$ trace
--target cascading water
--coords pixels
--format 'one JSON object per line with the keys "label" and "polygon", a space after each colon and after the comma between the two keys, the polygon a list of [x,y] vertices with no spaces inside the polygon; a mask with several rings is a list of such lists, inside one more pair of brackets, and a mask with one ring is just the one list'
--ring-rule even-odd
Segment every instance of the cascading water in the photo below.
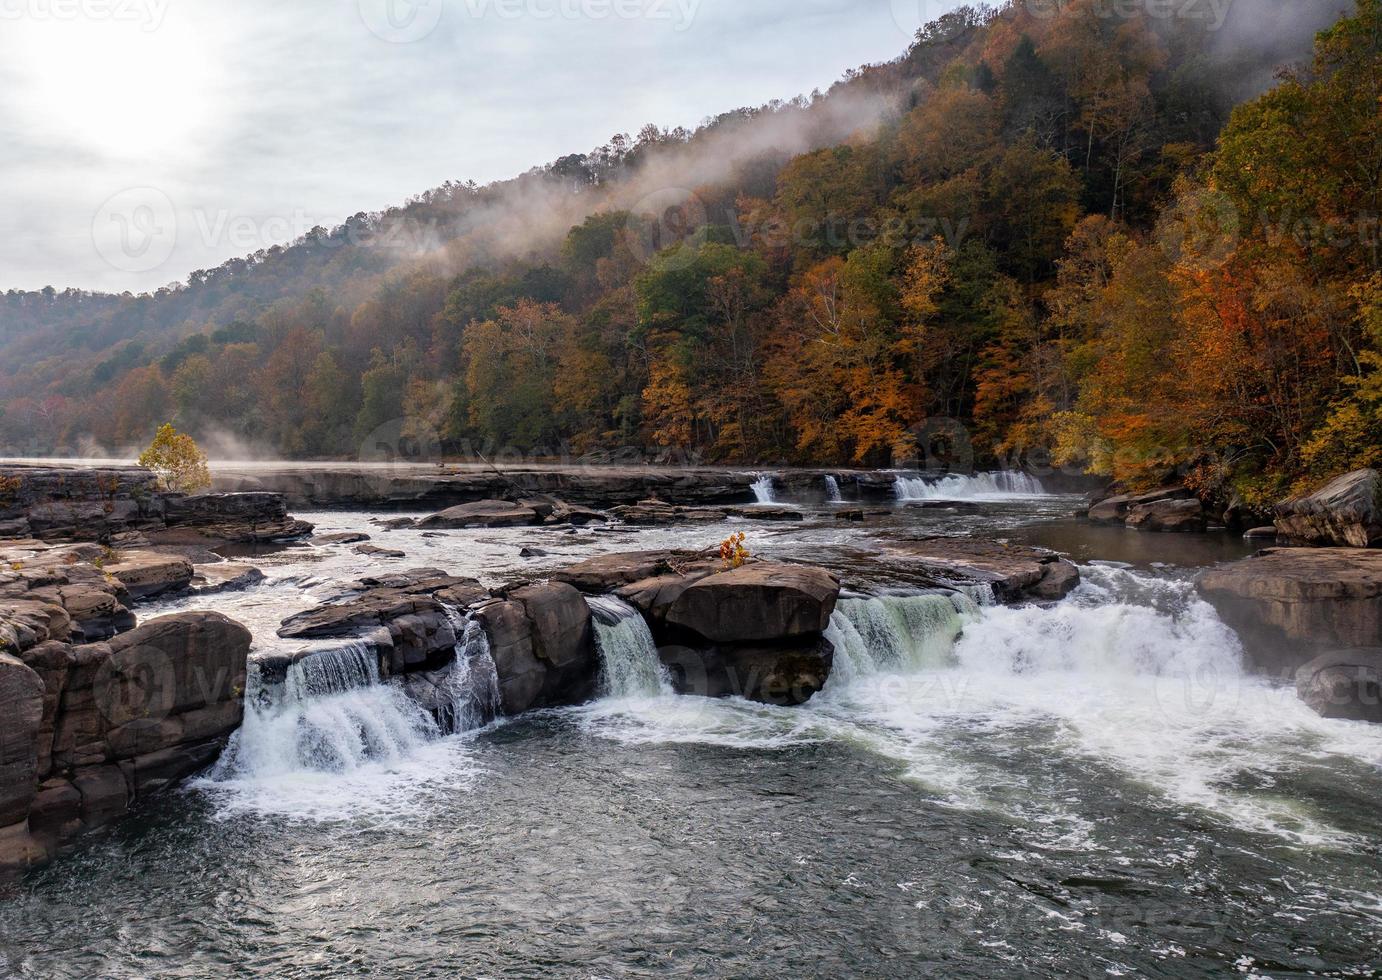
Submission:
{"label": "cascading water", "polygon": [[491,652],[488,636],[480,622],[451,606],[443,606],[456,634],[455,661],[451,668],[447,683],[450,704],[442,721],[450,733],[460,733],[480,728],[502,714],[502,699],[498,671]]}
{"label": "cascading water", "polygon": [[1014,500],[1046,495],[1047,491],[1035,477],[1019,471],[1010,470],[969,476],[954,473],[937,479],[899,477],[894,484],[896,497],[902,501],[947,500]]}
{"label": "cascading water", "polygon": [[309,653],[290,664],[281,680],[270,679],[262,661],[252,660],[248,671],[245,722],[235,733],[212,774],[212,781],[268,778],[306,772],[345,773],[374,761],[399,761],[440,734],[434,720],[399,689],[381,683],[376,653],[368,644],[358,641]]}
{"label": "cascading water", "polygon": [[671,680],[659,657],[654,639],[640,612],[618,598],[606,596],[587,598],[592,612],[596,640],[602,659],[602,668],[600,686],[602,696],[616,699],[653,698],[674,693]]}
{"label": "cascading water", "polygon": [[843,599],[838,603],[826,634],[836,649],[830,686],[846,685],[862,677],[880,673],[907,673],[949,666],[953,646],[967,622],[978,615],[979,607],[973,600],[959,593],[931,593],[917,595]]}
{"label": "cascading water", "polygon": [[825,482],[828,502],[838,503],[843,501],[841,489],[838,481],[836,477],[832,475],[825,475]]}
{"label": "cascading water", "polygon": [[774,482],[772,476],[768,474],[763,474],[751,485],[758,504],[771,504],[776,502]]}

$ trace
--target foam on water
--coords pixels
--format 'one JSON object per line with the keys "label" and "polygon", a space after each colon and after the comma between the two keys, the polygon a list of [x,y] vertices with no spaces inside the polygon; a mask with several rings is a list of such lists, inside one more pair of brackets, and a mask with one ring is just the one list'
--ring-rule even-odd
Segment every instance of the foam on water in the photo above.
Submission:
{"label": "foam on water", "polygon": [[900,477],[894,483],[896,498],[901,501],[947,500],[960,501],[984,501],[1020,500],[1046,495],[1046,490],[1036,478],[1019,471],[1000,471],[973,475],[952,474],[936,479]]}
{"label": "foam on water", "polygon": [[770,474],[761,474],[751,486],[758,504],[771,504],[776,502],[775,488],[773,479]]}
{"label": "foam on water", "polygon": [[638,610],[614,596],[588,597],[596,640],[601,657],[602,666],[600,688],[602,697],[616,699],[656,698],[673,693],[670,676],[661,661],[651,632],[642,615]]}

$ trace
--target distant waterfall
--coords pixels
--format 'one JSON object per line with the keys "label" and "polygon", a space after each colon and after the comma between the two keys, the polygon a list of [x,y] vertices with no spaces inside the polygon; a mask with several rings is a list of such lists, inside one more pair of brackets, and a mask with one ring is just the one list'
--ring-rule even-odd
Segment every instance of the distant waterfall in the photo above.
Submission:
{"label": "distant waterfall", "polygon": [[399,761],[440,734],[431,716],[396,687],[381,684],[376,652],[363,641],[347,641],[343,645],[309,653],[292,663],[279,683],[265,677],[261,662],[251,660],[248,673],[245,718],[242,728],[234,734],[211,778],[260,778],[307,772],[350,772],[372,761]]}
{"label": "distant waterfall", "polygon": [[846,599],[838,603],[826,634],[836,648],[832,680],[837,676],[846,684],[859,677],[882,673],[907,673],[950,666],[955,642],[968,622],[979,616],[979,606],[966,595],[933,593],[920,595]]}
{"label": "distant waterfall", "polygon": [[751,486],[759,504],[771,504],[776,502],[774,482],[772,476],[767,474],[762,474]]}
{"label": "distant waterfall", "polygon": [[602,696],[612,698],[652,698],[673,693],[670,677],[660,658],[651,632],[640,612],[618,598],[607,596],[587,598],[592,614],[596,640],[602,660],[600,688]]}
{"label": "distant waterfall", "polygon": [[836,477],[832,475],[825,475],[825,482],[828,501],[836,503],[843,501],[841,489]]}
{"label": "distant waterfall", "polygon": [[444,721],[451,733],[461,733],[482,727],[502,714],[502,699],[498,670],[492,655],[488,636],[480,622],[451,606],[443,606],[456,634],[455,660],[446,683],[451,702]]}
{"label": "distant waterfall", "polygon": [[1010,470],[969,476],[952,474],[936,479],[899,477],[894,485],[897,498],[902,501],[947,500],[961,501],[1018,499],[1045,495],[1047,491],[1036,478],[1019,471]]}

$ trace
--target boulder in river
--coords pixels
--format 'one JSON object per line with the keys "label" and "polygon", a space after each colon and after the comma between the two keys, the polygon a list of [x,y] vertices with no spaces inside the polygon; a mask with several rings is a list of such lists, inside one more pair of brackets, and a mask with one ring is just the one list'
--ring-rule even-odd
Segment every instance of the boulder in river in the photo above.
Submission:
{"label": "boulder in river", "polygon": [[501,699],[506,714],[514,715],[536,708],[579,703],[593,695],[600,664],[593,639],[590,609],[581,593],[569,584],[555,582],[518,588],[493,601],[476,607],[475,615],[486,632],[500,680]]}
{"label": "boulder in river", "polygon": [[1295,669],[1323,649],[1358,649],[1382,646],[1382,551],[1345,548],[1270,548],[1242,561],[1212,569],[1200,577],[1199,590],[1214,604],[1226,622],[1244,637],[1248,651],[1267,669]]}
{"label": "boulder in river", "polygon": [[103,570],[120,582],[134,600],[148,599],[185,590],[191,584],[194,574],[193,564],[181,555],[145,551],[119,552],[114,561],[103,564]]}
{"label": "boulder in river", "polygon": [[707,640],[719,643],[747,643],[780,640],[820,634],[828,627],[840,590],[840,582],[831,573],[816,567],[756,561],[741,568],[701,578],[684,589],[665,615],[667,624],[692,631]]}
{"label": "boulder in river", "polygon": [[1334,545],[1368,548],[1382,547],[1382,474],[1372,469],[1364,469],[1337,478],[1315,493],[1281,502],[1276,508],[1276,527],[1281,538],[1292,543],[1318,545]]}
{"label": "boulder in river", "polygon": [[493,528],[528,526],[540,524],[543,518],[539,510],[531,506],[499,500],[484,500],[453,507],[417,521],[418,528],[437,529]]}
{"label": "boulder in river", "polygon": [[935,586],[984,585],[992,587],[997,598],[1006,602],[1034,599],[1045,601],[1060,600],[1080,584],[1078,568],[1057,553],[1038,548],[1005,544],[976,538],[932,537],[917,540],[897,542],[889,546],[889,550],[910,560],[930,576]]}
{"label": "boulder in river", "polygon": [[1207,528],[1207,517],[1200,500],[1192,499],[1165,499],[1135,504],[1129,507],[1125,522],[1128,527],[1138,530],[1161,532],[1201,532]]}
{"label": "boulder in river", "polygon": [[1327,718],[1372,722],[1382,724],[1382,648],[1328,653],[1316,658],[1299,668],[1296,674],[1297,691],[1302,700],[1318,713]]}

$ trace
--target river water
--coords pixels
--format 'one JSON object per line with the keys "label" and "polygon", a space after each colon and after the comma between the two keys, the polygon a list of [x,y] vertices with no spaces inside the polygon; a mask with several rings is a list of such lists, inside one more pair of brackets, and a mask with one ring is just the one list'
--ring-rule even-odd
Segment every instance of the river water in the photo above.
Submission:
{"label": "river water", "polygon": [[[804,523],[561,533],[528,529],[444,533],[381,530],[367,514],[303,514],[322,531],[365,530],[408,560],[362,559],[347,546],[297,547],[253,559],[270,580],[249,592],[145,607],[143,617],[187,607],[218,608],[248,623],[266,649],[281,618],[331,595],[333,583],[387,567],[437,566],[496,585],[603,552],[711,544],[740,529],[756,554],[816,560],[843,571],[849,591],[830,627],[838,664],[826,691],[800,710],[670,695],[644,635],[615,602],[596,609],[606,666],[601,700],[446,736],[341,665],[320,688],[297,687],[296,709],[329,730],[337,716],[374,718],[396,737],[389,752],[302,762],[268,750],[282,742],[258,730],[268,762],[230,760],[186,789],[150,802],[107,834],[0,896],[0,976],[727,976],[1382,976],[1382,727],[1318,719],[1286,687],[1244,671],[1241,644],[1192,589],[1198,569],[1249,552],[1227,535],[1185,538],[1087,530],[1066,520],[1076,501],[997,488],[971,514],[896,505],[858,525],[833,520],[829,504],[808,505]],[[976,533],[1061,547],[1082,563],[1085,584],[1065,602],[1041,609],[987,606],[983,594],[919,594],[904,556],[887,546],[909,536]]]}

